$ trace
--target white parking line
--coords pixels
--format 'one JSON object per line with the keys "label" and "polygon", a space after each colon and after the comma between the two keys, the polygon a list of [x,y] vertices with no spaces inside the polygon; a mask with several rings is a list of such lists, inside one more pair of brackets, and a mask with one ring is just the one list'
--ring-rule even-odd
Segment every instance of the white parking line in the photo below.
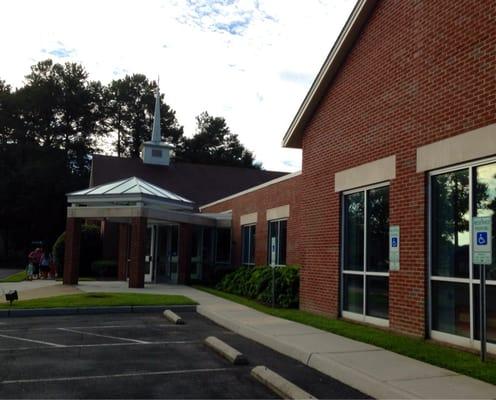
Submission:
{"label": "white parking line", "polygon": [[106,375],[80,376],[67,377],[55,378],[33,379],[5,380],[0,382],[2,384],[36,383],[45,382],[55,382],[76,381],[96,379],[122,378],[129,377],[145,376],[168,375],[175,375],[193,373],[197,373],[220,372],[229,370],[229,368],[212,368],[210,369],[198,369],[186,370],[166,371],[144,372],[127,373]]}
{"label": "white parking line", "polygon": [[[63,345],[57,346],[65,349],[76,348],[87,348],[98,347],[121,346],[126,346],[149,345],[176,344],[195,344],[202,343],[202,341],[194,340],[189,341],[162,341],[142,343],[127,342],[123,343],[109,343],[87,344]],[[24,347],[10,348],[0,348],[0,352],[8,352],[30,350],[37,349],[38,351],[41,347],[29,346]]]}
{"label": "white parking line", "polygon": [[7,335],[0,334],[0,337],[22,341],[30,342],[35,343],[41,344],[54,347],[66,347],[66,346],[50,342],[42,341],[38,340],[30,339],[19,337]]}
{"label": "white parking line", "polygon": [[142,344],[148,344],[151,342],[121,337],[106,335],[98,334],[96,333],[86,332],[74,329],[66,328],[56,328],[59,330],[69,332],[76,333],[93,336],[102,337],[109,339],[113,339],[132,342]]}

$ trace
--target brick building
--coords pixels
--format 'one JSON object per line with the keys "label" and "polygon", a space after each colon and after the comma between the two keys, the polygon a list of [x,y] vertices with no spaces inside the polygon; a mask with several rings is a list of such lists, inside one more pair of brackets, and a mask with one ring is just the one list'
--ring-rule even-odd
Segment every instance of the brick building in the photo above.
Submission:
{"label": "brick building", "polygon": [[[203,217],[228,216],[231,236],[229,261],[233,265],[260,265],[269,263],[269,245],[276,244],[276,264],[301,264],[300,308],[309,311],[383,326],[395,331],[475,348],[479,347],[478,314],[479,268],[472,264],[472,217],[491,216],[494,224],[496,209],[496,2],[489,0],[427,1],[359,0],[287,131],[282,143],[286,147],[301,148],[303,153],[302,172],[270,179],[253,187],[206,202],[199,209]],[[490,351],[496,351],[496,262],[487,268],[488,338]],[[390,227],[399,230],[399,260],[390,263]]]}

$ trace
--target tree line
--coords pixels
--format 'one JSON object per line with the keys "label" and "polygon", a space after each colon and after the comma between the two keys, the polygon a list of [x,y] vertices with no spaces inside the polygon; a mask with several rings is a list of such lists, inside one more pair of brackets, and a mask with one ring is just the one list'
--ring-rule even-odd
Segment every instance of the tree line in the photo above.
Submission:
{"label": "tree line", "polygon": [[[33,65],[22,87],[14,89],[0,78],[0,262],[20,256],[27,248],[32,240],[52,241],[64,228],[65,221],[66,193],[88,186],[92,154],[111,151],[116,155],[124,157],[139,157],[141,144],[145,141],[150,140],[157,83],[142,74],[128,75],[104,85],[99,81],[91,80],[85,68],[79,63],[59,64],[47,59]],[[206,111],[196,117],[197,129],[192,137],[185,136],[183,127],[177,120],[175,111],[166,103],[161,94],[161,128],[163,140],[175,145],[173,158],[177,161],[256,168],[262,168],[255,160],[254,155],[241,144],[237,135],[231,132],[224,118],[211,116]]]}

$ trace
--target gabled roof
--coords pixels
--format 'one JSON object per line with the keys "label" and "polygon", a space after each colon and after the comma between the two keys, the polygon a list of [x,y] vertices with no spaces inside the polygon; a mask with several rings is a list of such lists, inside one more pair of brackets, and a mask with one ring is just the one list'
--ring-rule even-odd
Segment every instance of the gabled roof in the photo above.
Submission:
{"label": "gabled roof", "polygon": [[151,201],[156,204],[169,205],[173,205],[182,208],[192,208],[193,202],[181,196],[133,176],[133,177],[111,182],[86,189],[70,193],[67,196],[70,203],[112,203],[116,204],[134,202],[147,202]]}
{"label": "gabled roof", "polygon": [[352,12],[320,70],[311,87],[291,123],[283,139],[283,147],[301,148],[302,144],[302,137],[306,125],[312,116],[330,84],[336,75],[342,63],[353,46],[358,36],[373,10],[377,0],[358,0]]}
{"label": "gabled roof", "polygon": [[97,186],[134,176],[154,185],[172,192],[199,205],[206,204],[282,176],[287,175],[287,173],[228,166],[210,165],[174,161],[168,166],[144,164],[140,158],[120,158],[111,156],[93,155],[90,186]]}

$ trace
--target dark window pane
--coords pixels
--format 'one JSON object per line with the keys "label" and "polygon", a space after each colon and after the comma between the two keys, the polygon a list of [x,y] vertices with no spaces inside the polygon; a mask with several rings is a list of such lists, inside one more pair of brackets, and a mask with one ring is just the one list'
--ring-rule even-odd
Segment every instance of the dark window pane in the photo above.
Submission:
{"label": "dark window pane", "polygon": [[388,317],[388,278],[384,277],[368,276],[366,279],[366,305],[367,313],[365,314],[375,317],[387,319]]}
{"label": "dark window pane", "polygon": [[249,243],[250,237],[249,226],[243,226],[242,229],[242,263],[245,264],[249,263],[249,253],[250,255]]}
{"label": "dark window pane", "polygon": [[364,192],[359,192],[344,196],[344,208],[345,212],[344,219],[344,270],[363,270],[363,263],[364,257],[363,253],[364,249]]}
{"label": "dark window pane", "polygon": [[468,267],[469,261],[469,183],[469,169],[465,169],[432,177],[432,275],[439,276],[462,277],[468,277],[469,273]]}
{"label": "dark window pane", "polygon": [[389,247],[388,243],[389,239],[389,187],[373,189],[368,191],[367,200],[367,265],[367,270],[373,271],[386,272],[389,270]]}
{"label": "dark window pane", "polygon": [[[489,342],[496,343],[496,286],[486,285],[486,337]],[[480,310],[479,300],[480,296],[480,285],[473,285],[474,330],[474,338],[479,341],[480,337],[480,320],[479,322]]]}
{"label": "dark window pane", "polygon": [[216,262],[223,263],[230,263],[230,253],[231,237],[231,233],[229,228],[217,228],[216,258]]}
{"label": "dark window pane", "polygon": [[359,275],[355,275],[343,274],[343,310],[363,314],[363,276]]}
{"label": "dark window pane", "polygon": [[288,221],[284,220],[283,221],[279,221],[279,225],[280,229],[279,228],[278,249],[278,265],[285,265],[286,263],[286,251],[287,229],[287,222]]}
{"label": "dark window pane", "polygon": [[255,264],[255,257],[256,237],[256,226],[254,225],[252,225],[250,231],[250,248],[249,259],[249,263],[254,264]]}
{"label": "dark window pane", "polygon": [[[492,217],[492,241],[493,261],[491,265],[486,266],[486,279],[491,280],[496,280],[496,239],[495,241],[496,228],[496,163],[477,167],[475,171],[476,180],[474,197],[475,203],[474,211],[476,216],[485,217]],[[479,277],[479,270],[478,266],[475,266],[474,271],[474,276],[477,280]]]}
{"label": "dark window pane", "polygon": [[[267,254],[267,261],[269,265],[271,265],[273,261],[276,265],[277,263],[277,243],[278,225],[277,221],[272,221],[274,222],[269,222],[268,227],[268,233]],[[276,251],[275,260],[271,260],[272,254],[271,250],[272,238],[273,238],[277,239],[276,240]]]}
{"label": "dark window pane", "polygon": [[459,283],[432,281],[432,329],[443,332],[468,337],[470,336],[470,316],[469,293],[469,284]]}

